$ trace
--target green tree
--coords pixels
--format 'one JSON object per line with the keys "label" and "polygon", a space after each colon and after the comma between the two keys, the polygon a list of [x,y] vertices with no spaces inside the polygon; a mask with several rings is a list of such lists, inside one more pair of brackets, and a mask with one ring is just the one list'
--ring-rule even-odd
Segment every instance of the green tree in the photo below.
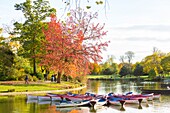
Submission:
{"label": "green tree", "polygon": [[92,69],[91,74],[98,75],[96,74],[101,74],[102,68],[102,66],[96,63],[92,63],[93,67],[93,71]]}
{"label": "green tree", "polygon": [[118,65],[116,63],[112,63],[109,67],[105,68],[102,72],[102,74],[107,75],[117,74],[118,72]]}
{"label": "green tree", "polygon": [[43,25],[44,27],[44,22],[42,22],[46,20],[46,17],[49,17],[51,14],[56,12],[57,11],[53,8],[50,8],[49,2],[45,0],[36,0],[34,1],[30,0],[26,0],[26,2],[18,4],[15,5],[16,10],[18,10],[22,11],[25,18],[26,19],[24,23],[15,22],[14,25],[15,26],[14,31],[15,34],[19,34],[17,35],[19,36],[14,39],[15,40],[19,41],[22,46],[19,51],[19,55],[21,55],[25,57],[26,58],[30,58],[31,62],[32,60],[33,68],[33,74],[37,74],[36,66],[37,62],[37,60],[36,55],[40,52],[41,44],[42,40],[44,39],[44,35],[42,31]]}
{"label": "green tree", "polygon": [[142,75],[143,75],[143,66],[142,66],[139,64],[137,64],[134,70],[134,76],[138,76],[138,77]]}
{"label": "green tree", "polygon": [[8,75],[8,73],[14,62],[15,54],[8,48],[4,46],[0,46],[0,74],[1,78],[3,75],[6,79]]}
{"label": "green tree", "polygon": [[29,60],[20,56],[15,55],[17,56],[14,58],[14,62],[12,67],[11,68],[9,72],[9,76],[10,75],[12,79],[17,80],[24,80],[26,74],[28,74],[28,76],[31,72],[31,68]]}
{"label": "green tree", "polygon": [[121,76],[121,77],[125,76],[129,74],[131,74],[131,69],[129,65],[128,64],[124,64],[122,68],[121,68],[119,73]]}
{"label": "green tree", "polygon": [[156,77],[156,73],[154,69],[151,69],[149,72],[149,78],[154,79]]}

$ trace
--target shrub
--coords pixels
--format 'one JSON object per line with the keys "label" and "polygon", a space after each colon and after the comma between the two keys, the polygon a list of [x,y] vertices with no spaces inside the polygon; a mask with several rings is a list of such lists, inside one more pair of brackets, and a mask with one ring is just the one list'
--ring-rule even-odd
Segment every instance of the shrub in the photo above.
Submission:
{"label": "shrub", "polygon": [[39,79],[35,76],[32,77],[34,82],[37,82],[38,80]]}

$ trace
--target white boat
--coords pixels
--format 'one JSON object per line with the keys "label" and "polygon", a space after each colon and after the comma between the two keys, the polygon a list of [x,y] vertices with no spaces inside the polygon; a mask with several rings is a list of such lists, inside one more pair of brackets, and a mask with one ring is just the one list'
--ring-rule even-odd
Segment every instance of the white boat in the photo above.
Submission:
{"label": "white boat", "polygon": [[38,96],[38,101],[51,101],[51,96]]}
{"label": "white boat", "polygon": [[148,94],[142,94],[142,96],[147,97],[148,102],[149,101],[152,101],[154,97],[154,93],[150,93]]}
{"label": "white boat", "polygon": [[27,98],[27,100],[37,100],[38,98],[38,96],[34,95],[29,95],[28,93]]}
{"label": "white boat", "polygon": [[125,103],[128,104],[139,104],[139,103],[138,99],[130,99],[128,100],[129,99],[125,100]]}
{"label": "white boat", "polygon": [[58,106],[58,108],[65,107],[74,107],[87,105],[91,102],[88,100],[84,100],[86,101],[77,102],[69,101],[65,101],[59,102],[55,104],[57,108]]}
{"label": "white boat", "polygon": [[26,102],[29,103],[37,103],[37,100],[29,99],[28,98]]}
{"label": "white boat", "polygon": [[54,101],[61,101],[63,99],[61,97],[57,96],[51,96],[51,100]]}
{"label": "white boat", "polygon": [[40,101],[36,102],[40,105],[47,104],[52,104],[52,101],[47,101],[49,100],[45,101]]}
{"label": "white boat", "polygon": [[102,106],[106,104],[107,103],[107,99],[103,98],[99,99],[94,99],[90,100],[90,105],[93,106]]}
{"label": "white boat", "polygon": [[[112,100],[108,100],[108,102],[112,105],[119,106],[123,105],[119,102],[121,101]],[[125,103],[124,102],[124,104],[125,104]]]}
{"label": "white boat", "polygon": [[161,95],[162,94],[154,94],[153,97],[153,99],[160,99]]}

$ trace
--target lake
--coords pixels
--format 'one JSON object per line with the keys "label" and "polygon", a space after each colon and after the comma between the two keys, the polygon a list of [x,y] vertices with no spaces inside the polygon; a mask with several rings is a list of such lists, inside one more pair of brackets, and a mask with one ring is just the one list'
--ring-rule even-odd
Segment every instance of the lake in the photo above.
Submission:
{"label": "lake", "polygon": [[[165,95],[162,95],[160,100],[156,100],[152,101],[149,102],[149,107],[145,104],[147,103],[142,103],[142,109],[138,109],[139,106],[135,104],[136,105],[129,104],[125,104],[124,109],[125,107],[125,111],[121,111],[119,106],[112,106],[114,105],[108,106],[101,106],[96,108],[84,107],[68,108],[64,108],[60,109],[55,107],[54,103],[48,102],[44,103],[38,102],[28,102],[25,95],[19,95],[17,96],[1,96],[0,99],[0,113],[108,113],[132,113],[136,112],[141,113],[147,113],[145,112],[152,113],[166,113],[170,111],[170,94],[169,96]],[[87,88],[80,91],[75,91],[72,93],[82,93],[89,92],[99,94],[107,94],[111,92],[115,93],[124,94],[130,91],[134,92],[135,93],[141,93],[141,88],[160,89],[160,83],[158,82],[145,82],[127,81],[123,80],[119,81],[99,80],[89,80],[87,86]]]}

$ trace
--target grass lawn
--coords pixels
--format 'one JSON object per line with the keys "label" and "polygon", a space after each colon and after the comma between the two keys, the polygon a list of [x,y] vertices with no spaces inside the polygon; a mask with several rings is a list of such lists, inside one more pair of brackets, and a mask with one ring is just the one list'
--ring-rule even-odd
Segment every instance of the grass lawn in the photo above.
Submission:
{"label": "grass lawn", "polygon": [[6,81],[8,82],[0,82],[0,93],[7,92],[22,92],[29,91],[27,92],[32,91],[39,91],[60,90],[64,89],[75,88],[80,87],[81,84],[79,83],[74,83],[66,82],[62,81],[60,84],[48,82],[31,82],[28,84],[26,84],[22,81],[12,81],[14,82],[10,81]]}

